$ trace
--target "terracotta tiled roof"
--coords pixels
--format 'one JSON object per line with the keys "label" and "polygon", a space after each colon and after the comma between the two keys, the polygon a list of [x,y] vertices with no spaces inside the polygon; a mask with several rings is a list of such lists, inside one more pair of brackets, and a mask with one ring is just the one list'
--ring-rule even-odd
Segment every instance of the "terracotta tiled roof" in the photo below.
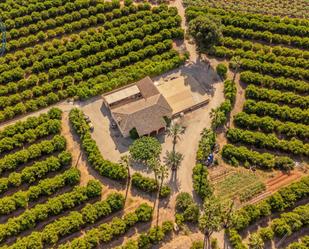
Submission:
{"label": "terracotta tiled roof", "polygon": [[111,111],[115,120],[124,134],[128,134],[131,129],[135,127],[137,131],[140,136],[148,134],[161,128],[166,126],[163,116],[171,116],[172,112],[172,109],[164,97],[160,93],[149,77],[147,77],[135,83],[137,87],[138,87],[143,98],[125,104],[118,107],[111,108]]}

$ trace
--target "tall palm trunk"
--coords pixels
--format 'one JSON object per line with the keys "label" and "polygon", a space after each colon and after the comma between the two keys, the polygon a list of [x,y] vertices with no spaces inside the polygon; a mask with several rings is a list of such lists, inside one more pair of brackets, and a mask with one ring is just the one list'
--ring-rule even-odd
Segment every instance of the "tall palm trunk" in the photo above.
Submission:
{"label": "tall palm trunk", "polygon": [[231,81],[235,82],[237,73],[238,73],[238,67],[239,69],[238,65],[235,69],[233,77],[233,80]]}

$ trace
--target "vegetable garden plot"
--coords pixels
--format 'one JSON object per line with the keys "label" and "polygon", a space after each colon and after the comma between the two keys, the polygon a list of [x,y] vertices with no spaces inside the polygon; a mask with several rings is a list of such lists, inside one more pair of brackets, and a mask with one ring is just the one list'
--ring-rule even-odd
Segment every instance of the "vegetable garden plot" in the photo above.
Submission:
{"label": "vegetable garden plot", "polygon": [[[137,80],[147,75],[157,75],[180,65],[184,61],[172,47],[172,39],[183,39],[183,31],[180,27],[181,18],[177,14],[177,9],[162,6],[151,8],[149,4],[121,6],[118,1],[107,2],[97,1],[68,1],[62,0],[55,3],[39,2],[30,6],[9,5],[3,5],[6,10],[3,16],[8,27],[7,44],[7,54],[0,59],[0,121],[8,120],[18,115],[37,110],[69,97],[87,98]],[[29,8],[36,11],[31,14]]]}
{"label": "vegetable garden plot", "polygon": [[266,189],[265,185],[259,178],[259,177],[252,173],[242,172],[236,172],[215,183],[214,186],[216,195],[220,197],[223,201],[225,200],[231,199],[231,197],[238,197],[240,202],[248,201],[250,199],[262,192]]}
{"label": "vegetable garden plot", "polygon": [[[239,68],[241,70],[240,77],[241,81],[247,84],[245,92],[246,100],[243,107],[243,112],[237,114],[234,118],[234,124],[238,127],[228,130],[227,135],[229,142],[236,145],[225,145],[222,152],[224,158],[233,165],[243,164],[247,166],[257,166],[265,169],[277,168],[287,170],[293,168],[294,161],[288,157],[275,155],[281,152],[289,156],[296,156],[300,161],[308,158],[309,145],[308,141],[309,115],[308,97],[309,89],[309,68],[308,64],[309,54],[309,24],[308,20],[300,19],[279,18],[274,16],[245,13],[207,7],[206,6],[198,7],[191,6],[186,9],[186,15],[189,21],[194,19],[201,15],[215,15],[221,22],[222,36],[217,44],[208,49],[208,53],[216,57],[228,59],[239,58],[239,65],[232,60],[230,64],[231,69]],[[267,153],[258,153],[257,149],[265,151]]]}
{"label": "vegetable garden plot", "polygon": [[[308,196],[309,177],[305,177],[297,182],[293,183],[286,187],[281,189],[276,193],[268,197],[259,203],[247,205],[234,213],[230,227],[228,230],[228,236],[233,247],[238,248],[248,248],[247,242],[244,242],[246,238],[239,235],[243,232],[248,235],[248,243],[251,248],[258,244],[263,247],[267,243],[271,241],[279,242],[282,238],[286,238],[296,232],[308,226],[308,204],[300,204],[299,206],[295,207],[298,201],[306,200]],[[260,227],[256,232],[249,235],[244,231],[251,225],[264,218],[266,218],[270,221],[267,227]],[[271,215],[281,213],[278,218],[273,219]]]}

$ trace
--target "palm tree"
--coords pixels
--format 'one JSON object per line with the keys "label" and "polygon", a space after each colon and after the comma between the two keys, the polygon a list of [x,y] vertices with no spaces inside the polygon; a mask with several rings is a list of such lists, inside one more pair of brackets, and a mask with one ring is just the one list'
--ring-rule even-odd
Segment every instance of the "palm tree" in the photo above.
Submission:
{"label": "palm tree", "polygon": [[129,155],[123,155],[125,156],[121,156],[120,160],[120,164],[124,165],[126,168],[128,173],[128,177],[129,181],[131,177],[130,171],[131,159]]}
{"label": "palm tree", "polygon": [[159,158],[154,157],[148,160],[147,161],[147,166],[154,172],[155,180],[159,188],[158,178],[160,165],[160,163]]}
{"label": "palm tree", "polygon": [[166,156],[164,157],[164,161],[166,165],[172,169],[173,171],[177,171],[178,167],[179,168],[184,157],[180,152],[170,151],[166,151]]}
{"label": "palm tree", "polygon": [[240,67],[241,67],[242,61],[240,56],[234,56],[236,57],[232,57],[231,62],[232,63],[236,66],[235,67],[233,78],[233,82],[235,82],[236,76]]}
{"label": "palm tree", "polygon": [[168,127],[167,131],[167,135],[168,137],[172,137],[173,141],[173,151],[175,151],[175,147],[177,143],[180,139],[181,138],[180,135],[184,134],[185,130],[185,127],[182,126],[178,123],[172,123],[170,127]]}
{"label": "palm tree", "polygon": [[156,224],[158,228],[159,218],[159,207],[160,207],[159,203],[159,199],[162,187],[163,187],[164,180],[168,177],[168,169],[166,165],[162,165],[160,164],[158,168],[158,177],[160,181],[160,185],[159,186],[157,198],[158,198],[157,216]]}

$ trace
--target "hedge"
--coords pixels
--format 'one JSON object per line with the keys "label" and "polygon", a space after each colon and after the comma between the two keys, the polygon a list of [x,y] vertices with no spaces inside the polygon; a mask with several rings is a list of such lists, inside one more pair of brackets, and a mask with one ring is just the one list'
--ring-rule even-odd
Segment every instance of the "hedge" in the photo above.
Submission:
{"label": "hedge", "polygon": [[89,126],[85,120],[84,115],[82,111],[76,108],[75,108],[70,111],[69,118],[72,125],[75,131],[79,136],[81,140],[82,144],[82,148],[83,148],[87,156],[88,161],[92,167],[98,171],[101,175],[115,180],[123,180],[127,178],[128,174],[127,169],[121,164],[113,163],[104,159],[101,154],[97,145],[94,139],[92,139]]}
{"label": "hedge", "polygon": [[63,151],[66,147],[66,141],[64,137],[59,135],[55,135],[52,139],[48,140],[45,140],[39,143],[33,144],[26,148],[27,149],[20,150],[12,154],[5,155],[5,156],[0,159],[0,174],[6,171],[14,170],[21,165],[26,163],[32,160],[36,160],[42,156],[45,155],[49,155],[55,152],[59,151]]}
{"label": "hedge", "polygon": [[250,84],[254,84],[258,86],[262,86],[279,90],[284,90],[293,91],[297,92],[301,94],[306,93],[309,91],[309,85],[307,82],[299,80],[295,80],[282,77],[275,78],[268,75],[262,75],[262,74],[249,71],[245,71],[240,73],[240,80],[245,83]]}
{"label": "hedge", "polygon": [[260,168],[268,170],[276,168],[283,170],[289,170],[295,166],[295,162],[288,157],[278,156],[273,155],[269,153],[260,153],[242,146],[237,147],[231,144],[223,145],[222,152],[222,157],[226,160],[231,164],[237,166],[239,162],[242,162],[245,166],[249,165],[256,166]]}
{"label": "hedge", "polygon": [[150,228],[147,232],[140,234],[136,240],[129,239],[124,245],[114,248],[117,249],[140,249],[149,248],[154,245],[157,244],[164,239],[164,237],[171,233],[173,229],[173,225],[172,221],[164,221],[161,226],[157,226]]}
{"label": "hedge", "polygon": [[260,130],[265,133],[269,133],[274,132],[278,134],[292,138],[293,137],[297,137],[305,141],[309,138],[309,126],[307,125],[291,122],[282,122],[276,119],[272,118],[268,116],[260,117],[255,114],[248,114],[244,112],[239,112],[234,117],[234,123],[239,127],[247,129],[256,130]]}
{"label": "hedge", "polygon": [[259,116],[268,116],[276,118],[283,121],[288,121],[300,123],[307,125],[309,124],[309,110],[301,110],[303,109],[297,107],[293,108],[289,107],[285,105],[282,106],[277,104],[265,102],[266,101],[259,101],[257,102],[253,100],[247,100],[244,104],[243,110],[247,113],[250,114],[256,114]]}
{"label": "hedge", "polygon": [[88,230],[83,237],[75,239],[71,241],[59,246],[59,249],[69,249],[85,247],[90,249],[109,242],[113,239],[122,235],[139,222],[147,222],[151,220],[152,216],[153,209],[145,203],[139,206],[134,212],[126,214],[123,218],[114,217],[110,223],[105,223],[95,228]]}
{"label": "hedge", "polygon": [[4,178],[0,178],[0,193],[3,193],[11,187],[18,187],[24,183],[30,184],[40,179],[45,177],[48,173],[56,171],[71,164],[72,155],[68,152],[65,151],[60,153],[57,157],[53,156],[48,157],[46,160],[36,162],[33,164],[25,168],[20,172],[15,172],[11,173],[8,177]]}
{"label": "hedge", "polygon": [[73,168],[68,170],[61,174],[57,175],[53,178],[49,178],[39,181],[37,185],[31,186],[28,190],[24,191],[21,190],[13,194],[14,195],[4,197],[0,199],[0,213],[2,215],[11,213],[19,208],[27,208],[28,203],[38,199],[43,196],[49,196],[55,193],[60,189],[64,187],[69,185],[73,186],[80,181],[80,173],[77,169]]}
{"label": "hedge", "polygon": [[[147,193],[156,193],[158,190],[158,185],[155,179],[141,175],[141,174],[137,172],[132,175],[132,179],[131,180],[132,186],[141,191]],[[170,187],[166,185],[163,185],[160,194],[159,192],[159,197],[162,198],[168,197],[170,195],[171,191]]]}
{"label": "hedge", "polygon": [[38,223],[47,219],[53,216],[58,215],[64,212],[64,211],[72,208],[86,202],[91,198],[96,197],[101,195],[102,188],[99,182],[94,180],[90,180],[87,184],[87,186],[77,186],[70,192],[51,198],[46,202],[42,204],[39,204],[30,209],[27,210],[19,216],[9,219],[7,223],[0,225],[0,231],[3,231],[0,235],[0,241],[4,241],[7,237],[11,236],[15,236],[24,231],[31,228],[35,227]]}
{"label": "hedge", "polygon": [[38,232],[36,231],[25,237],[19,238],[17,240],[13,245],[6,247],[12,249],[19,249],[25,246],[34,247],[38,249],[42,249],[46,247],[43,246],[51,245],[55,244],[63,237],[73,233],[82,229],[86,224],[92,224],[100,219],[108,216],[113,213],[122,209],[124,205],[124,196],[117,193],[113,193],[108,196],[105,201],[99,201],[93,204],[88,204],[83,208],[79,211],[74,211],[70,212],[67,216],[64,216],[56,220],[44,227],[42,231]]}
{"label": "hedge", "polygon": [[263,148],[273,150],[279,150],[283,152],[290,153],[296,155],[300,155],[309,156],[309,144],[304,143],[296,138],[292,138],[291,140],[286,140],[277,138],[275,134],[265,134],[260,132],[254,131],[244,130],[236,128],[228,130],[227,134],[227,138],[230,142],[235,143],[239,143],[254,146],[257,148]]}

